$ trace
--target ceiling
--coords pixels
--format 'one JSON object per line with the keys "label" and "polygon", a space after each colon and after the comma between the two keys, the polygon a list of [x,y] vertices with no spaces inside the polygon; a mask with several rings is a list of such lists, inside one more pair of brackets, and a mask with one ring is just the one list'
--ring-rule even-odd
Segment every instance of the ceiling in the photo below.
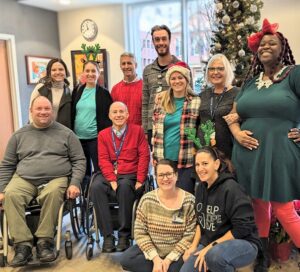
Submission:
{"label": "ceiling", "polygon": [[[18,3],[31,6],[54,11],[61,11],[81,8],[88,7],[105,4],[122,4],[122,3],[126,4],[140,2],[145,2],[145,0],[17,0]],[[63,4],[66,3],[68,2],[71,4]]]}

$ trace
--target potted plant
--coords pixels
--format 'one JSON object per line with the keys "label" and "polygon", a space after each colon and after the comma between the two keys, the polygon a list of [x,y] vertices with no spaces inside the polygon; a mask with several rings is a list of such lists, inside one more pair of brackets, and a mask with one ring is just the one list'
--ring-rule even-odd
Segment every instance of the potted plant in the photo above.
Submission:
{"label": "potted plant", "polygon": [[288,260],[291,253],[292,247],[292,243],[290,238],[277,219],[272,223],[270,233],[270,251],[272,258],[276,261],[286,261]]}

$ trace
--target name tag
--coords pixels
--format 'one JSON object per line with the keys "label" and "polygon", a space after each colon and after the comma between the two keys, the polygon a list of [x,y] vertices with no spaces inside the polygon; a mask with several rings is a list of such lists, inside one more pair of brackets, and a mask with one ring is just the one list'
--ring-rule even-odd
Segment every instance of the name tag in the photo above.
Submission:
{"label": "name tag", "polygon": [[173,218],[172,223],[177,224],[183,224],[184,222],[183,218],[179,217],[178,215],[174,215]]}

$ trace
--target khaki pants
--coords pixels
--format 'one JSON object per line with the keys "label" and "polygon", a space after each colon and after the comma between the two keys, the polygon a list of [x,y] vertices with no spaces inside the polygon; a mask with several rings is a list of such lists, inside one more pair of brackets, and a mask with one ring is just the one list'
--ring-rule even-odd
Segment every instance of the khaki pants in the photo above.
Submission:
{"label": "khaki pants", "polygon": [[63,202],[66,189],[68,186],[68,178],[66,177],[57,178],[52,180],[48,183],[41,190],[27,181],[23,179],[16,174],[15,173],[11,180],[5,189],[4,208],[6,216],[7,216],[9,231],[14,243],[19,243],[26,244],[31,246],[33,238],[31,232],[26,223],[25,216],[25,208],[33,198],[36,198],[38,203],[42,206],[38,228],[34,235],[38,238],[53,238],[55,227],[57,223],[59,208]]}

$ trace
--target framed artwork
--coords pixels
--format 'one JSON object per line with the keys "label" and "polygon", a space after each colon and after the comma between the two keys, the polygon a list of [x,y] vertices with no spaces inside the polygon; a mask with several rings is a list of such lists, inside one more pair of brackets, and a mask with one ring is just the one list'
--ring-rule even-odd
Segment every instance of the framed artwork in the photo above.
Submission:
{"label": "framed artwork", "polygon": [[[82,75],[83,67],[83,65],[86,60],[86,55],[80,50],[71,50],[72,70],[73,82],[74,88],[79,84],[80,84],[84,83],[84,79]],[[100,69],[100,75],[98,80],[98,84],[108,89],[108,82],[107,61],[107,54],[106,49],[100,49],[100,51],[97,55],[96,61],[99,63]]]}
{"label": "framed artwork", "polygon": [[51,57],[37,56],[26,55],[25,58],[26,65],[27,79],[27,84],[36,84],[42,77],[46,76],[46,69],[48,62],[52,59]]}

